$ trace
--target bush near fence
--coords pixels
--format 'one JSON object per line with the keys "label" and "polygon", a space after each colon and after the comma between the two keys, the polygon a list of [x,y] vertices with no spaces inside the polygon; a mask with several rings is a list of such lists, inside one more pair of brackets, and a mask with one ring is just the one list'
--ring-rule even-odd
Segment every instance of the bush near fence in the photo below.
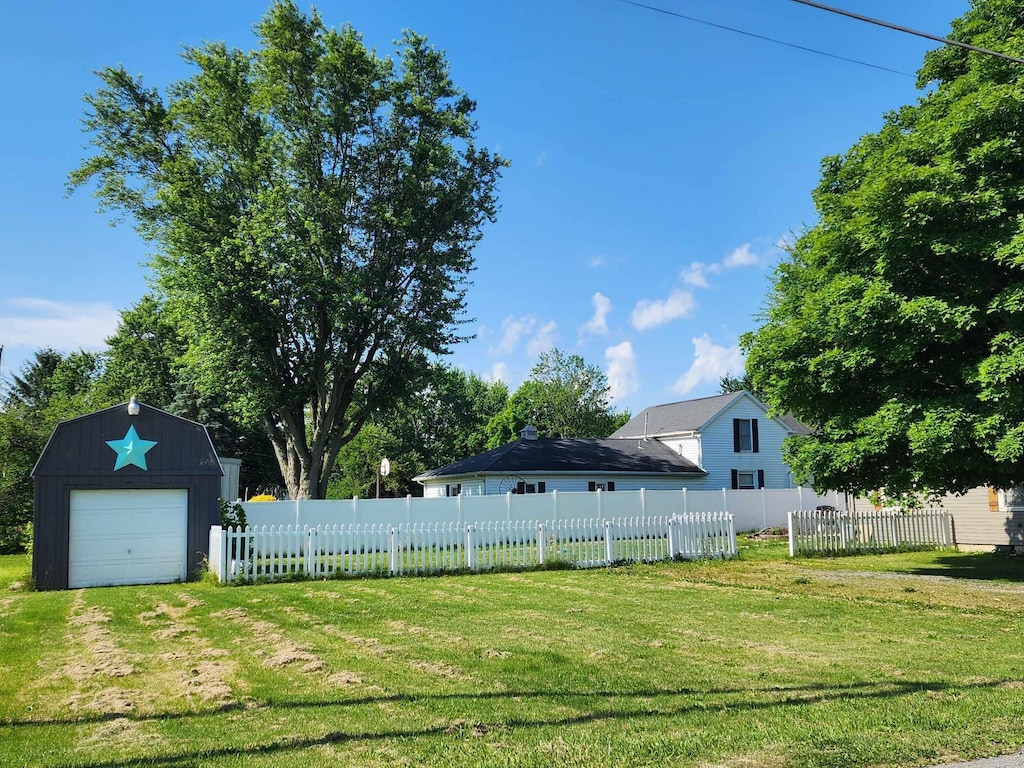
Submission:
{"label": "bush near fence", "polygon": [[242,581],[355,576],[418,575],[490,570],[519,570],[540,567],[597,567],[629,562],[649,562],[677,558],[725,558],[737,555],[733,518],[727,511],[663,517],[529,521],[494,521],[471,524],[435,523],[392,526],[377,524],[322,527],[283,527],[211,528],[209,566],[220,581]]}
{"label": "bush near fence", "polygon": [[851,511],[828,509],[808,509],[791,511],[788,517],[789,544],[790,556],[805,555],[843,555],[943,548],[953,546],[949,514],[943,509],[910,510],[894,509]]}

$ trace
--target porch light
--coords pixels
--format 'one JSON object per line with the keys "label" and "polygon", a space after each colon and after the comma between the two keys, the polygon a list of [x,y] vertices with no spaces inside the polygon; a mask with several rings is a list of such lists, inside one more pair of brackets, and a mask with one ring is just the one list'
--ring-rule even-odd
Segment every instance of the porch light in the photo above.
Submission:
{"label": "porch light", "polygon": [[132,395],[128,404],[127,408],[129,416],[135,416],[139,415],[140,411],[140,405],[135,395]]}

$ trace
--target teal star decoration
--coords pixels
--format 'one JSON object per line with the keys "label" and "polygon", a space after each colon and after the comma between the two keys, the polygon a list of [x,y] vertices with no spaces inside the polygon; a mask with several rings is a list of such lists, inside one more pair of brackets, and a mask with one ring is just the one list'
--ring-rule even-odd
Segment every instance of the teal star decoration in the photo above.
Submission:
{"label": "teal star decoration", "polygon": [[105,441],[107,445],[118,454],[114,467],[114,472],[128,465],[134,465],[144,470],[148,470],[145,457],[146,453],[156,445],[157,441],[144,440],[140,438],[134,426],[131,425],[122,440]]}

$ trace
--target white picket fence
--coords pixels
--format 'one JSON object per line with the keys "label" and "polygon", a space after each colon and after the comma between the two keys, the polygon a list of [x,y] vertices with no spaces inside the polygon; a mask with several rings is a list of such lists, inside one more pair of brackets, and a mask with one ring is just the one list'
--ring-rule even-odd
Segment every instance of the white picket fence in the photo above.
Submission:
{"label": "white picket fence", "polygon": [[845,509],[847,499],[841,494],[831,492],[820,495],[806,488],[745,490],[628,490],[584,492],[553,491],[541,494],[464,495],[452,497],[411,497],[376,499],[316,500],[294,500],[270,502],[242,502],[250,526],[330,527],[339,525],[448,523],[465,525],[503,521],[638,517],[665,517],[697,513],[728,512],[733,515],[736,531],[744,531],[785,526],[789,510],[812,508],[822,504]]}
{"label": "white picket fence", "polygon": [[674,558],[728,558],[738,553],[732,515],[725,511],[663,517],[529,521],[495,521],[470,524],[430,523],[408,525],[356,524],[321,527],[268,526],[224,529],[215,525],[210,532],[209,566],[220,581],[272,580],[296,576],[311,577],[426,574],[503,569],[514,570],[555,563],[576,567],[598,567],[620,562],[650,562]]}
{"label": "white picket fence", "polygon": [[949,513],[942,508],[919,510],[887,509],[862,511],[826,510],[813,509],[791,511],[788,516],[789,556],[804,555],[894,551],[903,548],[930,547],[943,548],[953,545]]}

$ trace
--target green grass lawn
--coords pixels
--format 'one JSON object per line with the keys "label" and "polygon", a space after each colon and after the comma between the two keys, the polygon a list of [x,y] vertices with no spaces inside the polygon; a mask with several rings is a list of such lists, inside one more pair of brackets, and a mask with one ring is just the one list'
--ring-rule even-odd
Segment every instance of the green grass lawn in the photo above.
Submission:
{"label": "green grass lawn", "polygon": [[222,587],[205,583],[34,593],[6,590],[28,567],[25,557],[0,557],[0,766],[572,766],[689,766],[735,768],[798,766],[915,766],[1019,750],[1024,743],[1024,565],[1022,557],[938,553],[786,561],[784,544],[742,542],[740,559],[608,569]]}

